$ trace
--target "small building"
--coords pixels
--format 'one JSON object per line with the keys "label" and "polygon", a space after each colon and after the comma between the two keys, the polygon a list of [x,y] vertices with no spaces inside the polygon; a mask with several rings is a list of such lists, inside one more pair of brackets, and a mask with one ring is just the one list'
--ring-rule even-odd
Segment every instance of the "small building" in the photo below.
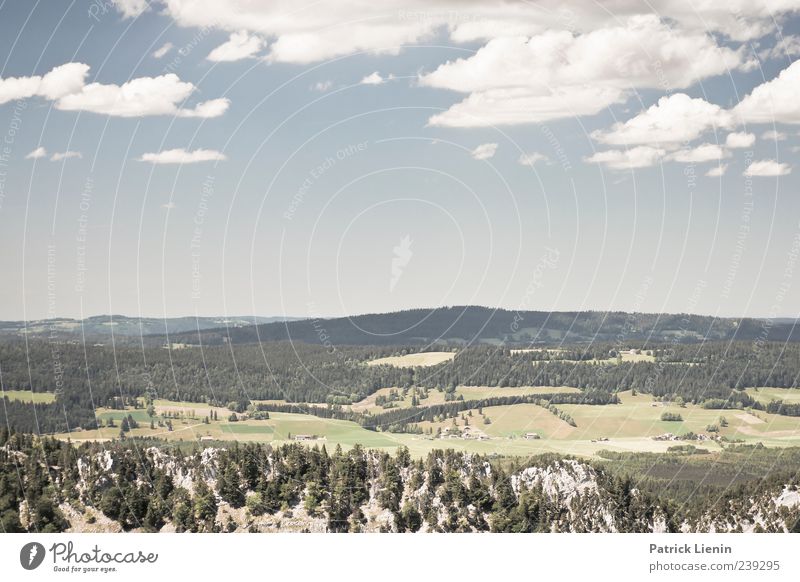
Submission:
{"label": "small building", "polygon": [[314,435],[299,434],[295,435],[294,435],[293,439],[296,441],[307,441],[316,440],[318,436]]}
{"label": "small building", "polygon": [[527,440],[536,440],[541,438],[539,434],[535,433],[526,433],[523,437]]}

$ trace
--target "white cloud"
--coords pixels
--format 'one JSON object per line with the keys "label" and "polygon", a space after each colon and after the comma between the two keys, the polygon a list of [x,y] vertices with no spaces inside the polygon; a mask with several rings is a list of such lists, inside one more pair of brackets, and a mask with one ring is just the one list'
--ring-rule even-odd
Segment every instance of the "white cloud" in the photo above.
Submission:
{"label": "white cloud", "polygon": [[705,176],[710,177],[719,177],[725,174],[729,165],[724,163],[710,169],[706,172]]}
{"label": "white cloud", "polygon": [[121,85],[93,83],[83,86],[80,91],[63,96],[56,103],[56,109],[71,111],[84,111],[122,117],[138,117],[154,115],[176,115],[182,117],[217,117],[227,110],[229,103],[227,99],[216,99],[198,104],[194,109],[182,109],[178,106],[196,89],[192,83],[182,81],[173,73],[156,77],[144,77],[133,79]]}
{"label": "white cloud", "polygon": [[736,132],[726,135],[726,147],[734,149],[747,148],[752,146],[756,142],[756,137],[753,133],[739,132]]}
{"label": "white cloud", "polygon": [[35,149],[25,156],[25,159],[38,159],[43,158],[47,156],[47,152],[44,147],[40,146]]}
{"label": "white cloud", "polygon": [[780,163],[773,160],[764,160],[760,161],[752,161],[743,174],[746,176],[770,177],[781,176],[791,173],[791,167],[785,163]]}
{"label": "white cloud", "polygon": [[620,145],[657,144],[668,149],[673,149],[696,139],[706,131],[715,127],[728,127],[731,123],[731,116],[727,111],[700,98],[691,98],[684,93],[661,97],[658,102],[645,111],[623,123],[617,123],[610,130],[592,132],[592,138],[605,144]]}
{"label": "white cloud", "polygon": [[731,156],[730,152],[716,144],[705,143],[690,149],[681,149],[669,155],[668,159],[678,162],[685,163],[701,163],[711,161],[717,161]]}
{"label": "white cloud", "polygon": [[329,80],[319,81],[314,84],[311,88],[316,91],[321,92],[326,92],[333,87],[333,81]]}
{"label": "white cloud", "polygon": [[421,85],[470,93],[468,98],[430,121],[435,125],[467,126],[533,122],[596,113],[613,104],[623,102],[632,90],[644,88],[674,89],[688,87],[699,80],[751,64],[742,52],[719,46],[706,34],[677,34],[653,16],[631,18],[623,25],[578,35],[565,31],[549,31],[537,36],[493,39],[473,56],[446,63],[420,78]]}
{"label": "white cloud", "polygon": [[473,93],[441,114],[432,115],[427,124],[434,126],[459,127],[463,128],[520,124],[542,122],[561,118],[596,114],[611,104],[623,101],[625,94],[622,90],[586,86],[557,89],[546,95],[535,96],[525,89],[498,89]]}
{"label": "white cloud", "polygon": [[197,104],[193,109],[178,109],[175,113],[178,117],[191,118],[213,118],[221,116],[226,112],[230,105],[230,100],[226,98],[218,98]]}
{"label": "white cloud", "polygon": [[139,161],[157,164],[186,164],[213,161],[223,161],[227,159],[225,155],[218,151],[214,150],[200,149],[189,151],[182,148],[178,148],[154,153],[147,153],[143,154]]}
{"label": "white cloud", "polygon": [[[305,64],[363,51],[374,54],[398,52],[402,46],[426,41],[443,31],[454,43],[469,43],[504,36],[533,36],[548,30],[569,28],[580,34],[612,27],[633,16],[651,16],[656,12],[677,31],[685,31],[695,36],[712,36],[715,32],[739,41],[757,38],[774,29],[781,16],[798,10],[795,0],[743,0],[691,2],[664,0],[652,3],[635,0],[614,0],[612,5],[581,0],[540,0],[534,3],[503,0],[383,0],[379,2],[364,2],[360,0],[340,0],[324,3],[308,0],[274,0],[257,2],[252,0],[163,0],[167,12],[181,26],[218,28],[229,32],[246,31],[274,39],[268,54],[269,60]],[[663,56],[659,50],[652,54],[653,61]]]}
{"label": "white cloud", "polygon": [[759,58],[763,60],[778,59],[791,59],[796,56],[800,55],[800,36],[794,35],[787,35],[779,38],[772,47],[759,51]]}
{"label": "white cloud", "polygon": [[182,81],[172,73],[153,78],[147,77],[135,78],[121,85],[96,83],[85,84],[90,67],[82,63],[67,63],[53,69],[43,76],[20,77],[0,79],[0,105],[13,100],[24,99],[38,96],[55,102],[56,109],[71,111],[84,111],[122,117],[136,117],[152,115],[175,115],[181,117],[218,117],[228,109],[230,103],[228,99],[215,99],[200,103],[192,109],[184,109],[179,106],[197,88],[191,83]]}
{"label": "white cloud", "polygon": [[486,160],[494,157],[498,147],[498,143],[487,143],[477,146],[471,153],[472,159],[481,160]]}
{"label": "white cloud", "polygon": [[800,61],[796,61],[784,70],[775,78],[758,86],[732,110],[743,122],[760,123],[781,123],[800,124],[800,108],[797,97],[800,92]]}
{"label": "white cloud", "polygon": [[43,76],[15,77],[0,79],[0,105],[13,100],[25,99],[37,96],[52,100],[56,99],[73,92],[80,90],[83,86],[90,67],[82,63],[67,63],[53,69]]}
{"label": "white cloud", "polygon": [[626,170],[635,169],[653,166],[665,156],[666,152],[664,149],[656,148],[648,146],[638,146],[633,148],[622,150],[609,150],[596,153],[584,159],[586,162],[603,164],[611,169],[618,170]]}
{"label": "white cloud", "polygon": [[239,31],[231,34],[228,41],[212,50],[206,59],[216,62],[231,62],[253,57],[262,49],[265,43],[262,39],[257,36],[251,35],[244,31]]}
{"label": "white cloud", "polygon": [[147,0],[112,0],[113,3],[118,12],[122,14],[124,18],[133,18],[138,16],[145,12],[148,8],[148,4]]}
{"label": "white cloud", "polygon": [[787,139],[787,134],[776,130],[768,130],[761,135],[761,139],[769,141],[783,141]]}
{"label": "white cloud", "polygon": [[175,46],[171,42],[167,42],[151,54],[155,59],[160,59],[167,55],[173,48]]}
{"label": "white cloud", "polygon": [[59,152],[53,153],[49,160],[53,161],[60,161],[73,158],[80,159],[82,158],[82,153],[75,151],[68,150],[64,152]]}
{"label": "white cloud", "polygon": [[382,77],[380,73],[376,71],[364,77],[360,82],[360,84],[365,85],[379,85],[384,83],[387,81],[394,79],[394,76],[391,74],[386,77]]}
{"label": "white cloud", "polygon": [[533,167],[536,163],[541,162],[548,162],[549,158],[541,153],[535,152],[521,154],[518,160],[518,163],[525,166]]}

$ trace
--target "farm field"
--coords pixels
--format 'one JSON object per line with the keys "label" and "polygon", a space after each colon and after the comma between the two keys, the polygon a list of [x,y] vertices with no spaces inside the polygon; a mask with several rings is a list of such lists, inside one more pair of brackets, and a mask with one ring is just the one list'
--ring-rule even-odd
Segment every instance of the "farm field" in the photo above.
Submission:
{"label": "farm field", "polygon": [[0,393],[0,398],[5,397],[12,401],[29,402],[33,402],[34,404],[55,402],[56,393],[46,392],[34,392],[27,390],[5,390]]}
{"label": "farm field", "polygon": [[[381,396],[388,398],[393,391],[396,392],[401,399],[393,402],[396,408],[407,408],[412,406],[413,391],[409,389],[404,397],[401,388],[382,388],[362,400],[352,404],[349,407],[352,411],[376,413],[384,411],[383,407],[377,404],[376,400]],[[419,406],[427,406],[444,403],[445,399],[444,393],[434,389],[428,390],[428,397],[419,400]]]}
{"label": "farm field", "polygon": [[[618,363],[617,357],[612,357],[601,359],[581,360],[552,357],[549,359],[534,361],[534,364],[550,361],[555,361],[571,363],[598,364],[614,364]],[[622,362],[655,362],[655,357],[647,353],[636,353],[629,351],[624,351],[620,354]],[[536,352],[546,352],[551,356],[557,356],[565,351],[558,349],[550,349],[544,350],[542,349],[532,348],[530,349],[514,349],[510,350],[512,355]]]}
{"label": "farm field", "polygon": [[455,352],[422,352],[424,353],[409,354],[402,356],[393,356],[381,358],[370,361],[366,364],[370,366],[383,365],[389,365],[399,367],[424,367],[433,366],[451,360],[455,357]]}
{"label": "farm field", "polygon": [[581,393],[580,389],[572,387],[562,386],[558,387],[548,386],[495,387],[483,386],[460,386],[456,388],[456,394],[463,396],[464,400],[479,400],[485,398],[512,396],[518,396],[532,394]]}
{"label": "farm field", "polygon": [[[414,456],[425,456],[429,451],[443,447],[473,452],[502,455],[525,455],[549,452],[591,457],[601,450],[662,452],[677,444],[693,444],[709,450],[718,450],[721,446],[715,441],[655,440],[651,437],[669,433],[679,436],[689,433],[724,436],[729,439],[772,446],[800,445],[800,419],[747,410],[712,410],[692,405],[681,406],[656,402],[650,395],[621,392],[618,405],[557,404],[557,409],[571,417],[575,423],[574,427],[545,408],[534,404],[521,404],[486,407],[463,412],[456,417],[416,423],[425,434],[379,432],[367,430],[354,422],[321,418],[304,414],[271,412],[268,420],[229,420],[230,410],[195,403],[156,401],[156,426],[150,429],[150,418],[144,409],[115,410],[98,408],[97,416],[105,422],[112,418],[116,425],[97,430],[63,433],[55,436],[78,442],[88,440],[105,441],[118,438],[122,420],[129,415],[140,425],[126,433],[129,437],[156,437],[171,440],[231,441],[280,443],[294,441],[301,435],[317,437],[303,442],[310,445],[341,446],[346,449],[358,445],[390,451],[401,445],[407,446]],[[459,387],[458,391],[467,399],[477,399],[485,396],[547,392],[540,387],[516,388]],[[433,438],[437,431],[447,432],[454,427],[462,429],[468,424],[474,430],[485,434],[489,439]],[[431,389],[430,396],[422,404],[431,404],[443,399],[443,393]],[[682,416],[680,421],[661,421],[661,415],[666,412]],[[206,423],[202,421],[213,409],[219,418]],[[781,394],[773,389],[762,390],[764,397]],[[571,391],[560,387],[549,387],[551,393]],[[708,433],[708,425],[718,425],[719,433]],[[164,414],[169,415],[173,430],[166,428]],[[366,410],[370,407],[362,401],[352,406]],[[402,405],[410,406],[410,391]],[[525,438],[535,434],[540,438]]]}
{"label": "farm field", "polygon": [[[464,401],[496,397],[522,396],[532,394],[580,393],[579,388],[569,387],[535,386],[509,387],[467,386],[458,386],[455,390],[456,397],[462,396]],[[408,390],[404,397],[401,388],[382,388],[364,399],[349,406],[351,410],[358,412],[365,412],[376,413],[384,411],[383,407],[376,404],[376,400],[381,396],[388,398],[394,390],[401,398],[392,402],[395,408],[408,408],[412,406],[412,390]],[[445,403],[445,394],[435,389],[428,389],[428,398],[420,399],[418,406],[423,407]]]}
{"label": "farm field", "polygon": [[768,404],[773,400],[781,400],[788,404],[793,404],[800,403],[800,389],[784,388],[761,387],[759,388],[750,388],[746,390],[749,395],[762,404]]}

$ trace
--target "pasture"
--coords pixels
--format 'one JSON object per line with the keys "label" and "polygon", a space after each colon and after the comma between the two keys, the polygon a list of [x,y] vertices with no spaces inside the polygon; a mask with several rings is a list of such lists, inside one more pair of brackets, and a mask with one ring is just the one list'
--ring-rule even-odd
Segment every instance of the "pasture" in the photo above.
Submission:
{"label": "pasture", "polygon": [[33,392],[29,390],[3,390],[0,394],[0,398],[5,397],[12,401],[28,402],[36,404],[54,402],[56,397],[55,393],[49,392]]}
{"label": "pasture", "polygon": [[762,387],[758,388],[749,388],[745,391],[754,399],[763,404],[768,404],[773,400],[780,400],[788,404],[795,404],[800,403],[800,389],[794,388],[783,388]]}
{"label": "pasture", "polygon": [[[298,435],[314,435],[315,439],[302,442],[309,445],[341,446],[346,449],[356,445],[390,451],[401,445],[407,446],[415,457],[423,456],[432,450],[445,448],[497,455],[527,455],[549,452],[594,457],[599,450],[663,452],[677,444],[693,444],[713,451],[722,448],[716,441],[655,440],[651,437],[668,433],[679,436],[689,433],[724,436],[732,441],[761,442],[767,446],[800,446],[800,418],[768,414],[760,411],[706,409],[699,406],[656,402],[650,395],[621,392],[618,405],[556,404],[557,409],[571,416],[577,426],[572,426],[545,408],[534,404],[521,404],[487,407],[462,412],[455,418],[444,418],[416,424],[425,434],[379,432],[367,430],[354,422],[321,418],[304,414],[271,412],[268,420],[229,420],[230,410],[215,407],[219,420],[203,421],[212,408],[202,404],[164,401],[157,401],[154,427],[150,429],[150,419],[144,409],[115,410],[99,408],[96,415],[105,423],[112,418],[116,426],[55,435],[75,441],[93,440],[103,441],[119,438],[121,420],[129,415],[140,425],[125,434],[130,437],[157,437],[172,441],[231,441],[280,443],[294,441]],[[564,387],[544,387],[499,388],[458,386],[457,391],[466,400],[518,394],[575,391]],[[434,438],[437,432],[454,427],[461,429],[468,425],[485,433],[490,439]],[[758,394],[764,398],[795,396],[796,392],[762,388]],[[420,402],[421,406],[442,402],[445,393],[430,389],[429,398]],[[365,400],[352,405],[354,410],[367,411],[375,407],[373,394],[371,404]],[[661,420],[664,412],[681,416],[679,421]],[[172,431],[168,430],[163,414],[171,414]],[[410,406],[411,390],[398,405]],[[539,439],[525,439],[527,433],[537,434]],[[708,432],[710,425],[718,426],[718,432]]]}
{"label": "pasture", "polygon": [[398,367],[427,367],[437,365],[452,360],[455,356],[455,352],[425,352],[421,353],[409,354],[401,356],[391,356],[377,359],[367,362],[368,366],[387,365]]}

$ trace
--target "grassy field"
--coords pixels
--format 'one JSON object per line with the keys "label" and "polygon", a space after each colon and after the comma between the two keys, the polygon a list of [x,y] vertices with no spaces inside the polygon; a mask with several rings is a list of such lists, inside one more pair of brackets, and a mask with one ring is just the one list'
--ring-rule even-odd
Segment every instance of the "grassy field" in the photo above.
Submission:
{"label": "grassy field", "polygon": [[761,387],[759,388],[750,388],[745,391],[757,401],[763,404],[767,404],[774,400],[781,400],[788,404],[795,404],[800,402],[800,389]]}
{"label": "grassy field", "polygon": [[55,401],[56,396],[54,393],[46,392],[33,392],[26,390],[5,390],[0,393],[0,398],[6,397],[10,400],[14,400],[22,402],[31,402],[36,404],[43,403],[50,403]]}
{"label": "grassy field", "polygon": [[371,366],[380,365],[389,365],[399,367],[424,367],[433,366],[451,360],[455,357],[455,352],[423,352],[425,353],[410,354],[402,356],[393,356],[376,359],[366,363]]}
{"label": "grassy field", "polygon": [[[354,411],[376,413],[384,411],[383,407],[376,404],[376,399],[380,396],[388,397],[394,389],[402,399],[394,401],[395,408],[407,408],[411,406],[413,391],[409,389],[404,397],[401,388],[383,388],[358,402],[354,403],[349,407]],[[419,401],[419,406],[427,406],[444,403],[444,393],[434,389],[428,390],[428,397]]]}
{"label": "grassy field", "polygon": [[144,437],[151,436],[172,440],[228,440],[270,442],[290,441],[297,435],[314,435],[320,438],[314,442],[322,444],[352,446],[358,443],[370,447],[395,447],[399,444],[392,434],[369,431],[354,422],[324,419],[309,415],[271,412],[269,420],[249,420],[228,422],[229,410],[225,415],[219,414],[220,420],[206,424],[200,419],[172,419],[173,427],[171,432],[165,426],[150,428],[150,419],[142,409],[121,411],[100,408],[96,415],[104,421],[113,418],[117,426],[88,431],[79,431],[55,435],[59,438],[68,438],[77,442],[84,440],[108,440],[119,437],[120,423],[129,413],[140,425],[126,434],[130,437]]}
{"label": "grassy field", "polygon": [[[458,386],[455,391],[456,396],[462,396],[464,400],[477,400],[494,397],[518,396],[532,394],[579,393],[580,389],[572,387],[533,386],[515,387],[464,386]],[[409,408],[412,404],[412,390],[408,390],[404,397],[401,388],[382,388],[364,399],[349,406],[353,411],[362,412],[378,413],[386,410],[381,406],[376,405],[376,399],[380,396],[389,397],[392,391],[396,391],[402,399],[393,401],[395,408]],[[419,406],[428,406],[445,403],[445,394],[435,389],[429,389],[427,398],[419,400]]]}
{"label": "grassy field", "polygon": [[460,386],[456,388],[456,394],[463,396],[464,400],[479,400],[484,398],[514,396],[533,394],[576,393],[580,392],[579,388],[569,387],[533,386],[511,387],[466,386]]}
{"label": "grassy field", "polygon": [[[217,408],[219,420],[205,424],[202,420],[211,409],[195,403],[156,401],[157,414],[184,412],[184,417],[172,418],[173,430],[169,432],[165,426],[150,428],[150,420],[144,409],[120,410],[98,409],[97,416],[105,421],[113,417],[117,426],[91,431],[79,431],[55,436],[73,441],[118,439],[121,420],[129,414],[139,423],[139,427],[130,431],[127,436],[152,436],[174,441],[213,440],[281,443],[293,441],[297,435],[315,435],[317,439],[303,442],[334,447],[338,444],[347,449],[358,443],[366,447],[392,450],[401,445],[407,446],[415,457],[423,456],[433,449],[449,448],[487,454],[508,455],[527,455],[549,452],[594,457],[599,450],[653,452],[662,452],[677,444],[692,444],[713,451],[722,448],[714,441],[656,441],[652,437],[668,433],[683,435],[687,433],[706,434],[708,425],[719,425],[719,434],[732,439],[778,447],[800,445],[800,418],[737,410],[710,410],[691,405],[683,407],[656,402],[651,396],[622,392],[620,404],[603,406],[560,404],[556,407],[571,416],[576,424],[575,428],[545,408],[532,404],[487,407],[462,413],[455,419],[417,423],[426,433],[455,425],[462,428],[467,424],[489,435],[489,440],[437,439],[428,434],[397,434],[369,431],[354,422],[318,418],[310,415],[272,412],[268,420],[229,421],[230,410]],[[490,395],[545,392],[542,387],[507,388],[459,387],[459,392],[468,400]],[[761,388],[759,395],[769,399],[775,395],[795,396],[795,392]],[[663,421],[660,416],[665,412],[680,414],[682,421]],[[431,389],[429,399],[421,404],[437,402],[444,394]],[[540,439],[527,440],[526,433],[536,433]],[[551,392],[565,392],[566,388],[550,387]],[[725,418],[728,426],[721,426],[721,417]],[[403,404],[410,405],[410,392]],[[352,407],[368,405],[363,401]]]}
{"label": "grassy field", "polygon": [[[532,348],[534,349],[512,349],[510,354],[521,354],[533,352],[545,352],[552,357],[548,360],[542,360],[534,361],[535,364],[550,361],[556,361],[572,363],[601,364],[616,364],[619,360],[615,357],[600,359],[583,360],[563,359],[557,356],[564,350],[550,349],[545,350]],[[626,351],[621,354],[621,362],[655,362],[655,357],[646,353],[633,353]]]}

